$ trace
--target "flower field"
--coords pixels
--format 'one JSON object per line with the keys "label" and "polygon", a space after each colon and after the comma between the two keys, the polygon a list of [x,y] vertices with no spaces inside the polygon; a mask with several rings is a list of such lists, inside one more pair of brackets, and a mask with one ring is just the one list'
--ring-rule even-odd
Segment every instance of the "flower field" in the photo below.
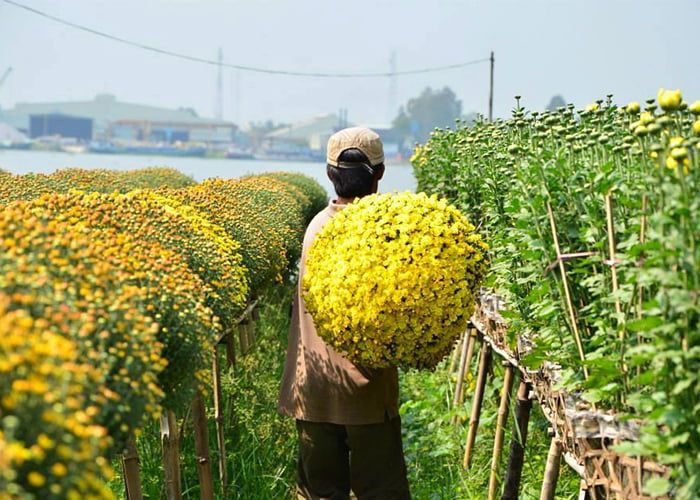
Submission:
{"label": "flower field", "polygon": [[571,105],[548,113],[528,112],[517,102],[511,119],[435,131],[427,143],[418,147],[412,160],[419,190],[446,197],[468,215],[490,246],[491,267],[486,284],[506,300],[511,348],[522,342],[534,345],[522,362],[533,369],[553,361],[562,367],[561,386],[600,408],[641,420],[643,427],[639,441],[624,443],[618,448],[628,454],[647,456],[672,467],[671,480],[655,480],[653,494],[672,492],[680,498],[696,498],[700,493],[700,315],[698,262],[700,258],[700,100],[688,105],[679,91],[661,90],[656,99],[616,106],[610,96],[578,111]]}
{"label": "flower field", "polygon": [[317,208],[326,204],[326,193],[316,182],[297,174],[273,174],[233,180],[209,180],[199,184],[169,168],[121,172],[68,169],[49,175],[0,175],[0,369],[0,498],[104,498],[113,495],[105,485],[111,474],[108,458],[123,447],[125,440],[166,409],[179,410],[188,407],[196,391],[207,392],[214,344],[222,333],[231,329],[249,301],[283,278],[298,255],[304,227]]}

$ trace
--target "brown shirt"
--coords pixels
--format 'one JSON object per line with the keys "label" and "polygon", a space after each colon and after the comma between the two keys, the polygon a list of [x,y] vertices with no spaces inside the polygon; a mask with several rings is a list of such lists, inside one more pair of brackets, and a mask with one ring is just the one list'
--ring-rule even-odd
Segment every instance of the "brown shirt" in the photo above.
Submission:
{"label": "brown shirt", "polygon": [[393,417],[398,416],[398,376],[396,368],[370,369],[353,364],[327,344],[317,335],[312,318],[306,309],[301,292],[301,283],[304,275],[306,254],[315,236],[327,221],[346,206],[331,201],[328,207],[315,216],[306,230],[299,272],[299,284],[296,290],[293,306],[285,368],[282,381],[279,405],[280,413],[301,420],[349,425],[359,425],[384,422],[386,415]]}

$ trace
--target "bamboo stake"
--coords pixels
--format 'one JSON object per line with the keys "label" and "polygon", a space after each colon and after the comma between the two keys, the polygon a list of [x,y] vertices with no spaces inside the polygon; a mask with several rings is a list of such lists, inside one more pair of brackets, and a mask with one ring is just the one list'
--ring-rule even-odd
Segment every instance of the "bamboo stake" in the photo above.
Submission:
{"label": "bamboo stake", "polygon": [[556,252],[562,279],[562,283],[564,288],[566,303],[574,334],[574,338],[577,346],[579,357],[581,361],[585,378],[588,379],[589,375],[587,367],[585,365],[585,356],[578,326],[575,312],[572,301],[564,262],[561,258],[561,252],[557,233],[557,229],[551,205],[548,201],[547,207],[550,224]]}
{"label": "bamboo stake", "polygon": [[498,473],[500,461],[500,457],[503,449],[504,431],[508,416],[510,399],[510,393],[512,389],[514,370],[513,366],[509,362],[505,362],[505,371],[502,392],[499,406],[495,437],[491,463],[488,492],[488,500],[494,500],[496,497],[496,493],[498,486]]}
{"label": "bamboo stake", "polygon": [[524,461],[524,455],[527,438],[529,419],[532,406],[532,402],[529,395],[531,389],[530,384],[525,381],[521,375],[517,396],[515,415],[515,427],[511,441],[509,458],[505,482],[504,490],[501,500],[518,500],[519,489]]}
{"label": "bamboo stake", "polygon": [[470,419],[463,463],[463,468],[467,469],[470,467],[473,449],[477,431],[487,376],[490,368],[491,358],[491,352],[490,347],[487,342],[482,342],[480,355],[480,359],[477,379],[475,392],[473,398]]}
{"label": "bamboo stake", "polygon": [[455,345],[452,351],[449,370],[448,373],[451,374],[454,372],[456,365],[458,354],[462,350],[462,346],[465,338],[465,332],[463,332],[459,340]]}
{"label": "bamboo stake", "polygon": [[625,320],[621,318],[622,312],[621,302],[617,294],[619,287],[616,263],[616,245],[615,241],[612,197],[611,193],[605,194],[605,204],[607,224],[609,255],[609,260],[611,269],[613,294],[615,294],[615,309],[617,316],[618,327],[619,329],[618,336],[620,343],[620,360],[623,373],[627,373],[627,367],[624,361],[625,349],[625,343],[626,331],[623,325]]}
{"label": "bamboo stake", "polygon": [[[470,331],[469,343],[467,347],[466,367],[465,378],[470,374],[471,361],[473,357],[475,345],[478,337],[477,329],[473,327]],[[462,396],[459,401],[460,405],[463,400]]]}
{"label": "bamboo stake", "polygon": [[250,320],[246,318],[246,319],[240,322],[238,326],[239,336],[240,350],[242,355],[246,355],[250,347],[248,334],[247,329],[247,324]]}
{"label": "bamboo stake", "polygon": [[[459,370],[457,376],[456,386],[453,401],[453,407],[457,407],[460,403],[462,399],[466,365],[466,358],[469,341],[465,334],[461,346],[461,350]],[[452,417],[452,424],[457,424],[458,420],[457,414]]]}
{"label": "bamboo stake", "polygon": [[555,495],[556,487],[558,479],[562,453],[562,447],[555,435],[551,440],[550,447],[547,459],[543,482],[540,496],[540,500],[555,500]]}
{"label": "bamboo stake", "polygon": [[165,480],[165,489],[167,500],[179,500],[182,498],[181,491],[180,468],[179,457],[179,440],[177,423],[174,411],[168,410],[160,418],[161,436],[161,440],[163,451],[163,460]]}
{"label": "bamboo stake", "polygon": [[126,498],[129,500],[143,500],[140,476],[138,453],[133,435],[129,435],[121,459],[126,491]]}
{"label": "bamboo stake", "polygon": [[[648,205],[648,199],[647,195],[643,195],[642,200],[642,215],[640,223],[640,242],[641,244],[645,243],[646,237],[646,230],[647,218],[646,213]],[[639,298],[637,316],[638,320],[642,318],[642,314],[644,301],[644,286],[639,286]],[[638,345],[642,344],[642,336],[640,332],[637,332],[636,336]],[[637,366],[637,376],[641,376],[641,366]]]}
{"label": "bamboo stake", "polygon": [[193,420],[196,463],[200,487],[200,500],[213,500],[214,496],[214,489],[212,477],[212,471],[209,448],[209,443],[208,428],[205,407],[201,394],[198,390],[191,406]]}
{"label": "bamboo stake", "polygon": [[217,349],[215,348],[214,352],[213,363],[214,402],[216,436],[217,434],[218,458],[219,476],[222,496],[225,497],[227,486],[226,458],[224,432],[224,427],[222,405],[221,372]]}
{"label": "bamboo stake", "polygon": [[235,345],[232,331],[228,331],[222,340],[224,344],[226,352],[227,366],[235,368],[236,363],[235,350]]}

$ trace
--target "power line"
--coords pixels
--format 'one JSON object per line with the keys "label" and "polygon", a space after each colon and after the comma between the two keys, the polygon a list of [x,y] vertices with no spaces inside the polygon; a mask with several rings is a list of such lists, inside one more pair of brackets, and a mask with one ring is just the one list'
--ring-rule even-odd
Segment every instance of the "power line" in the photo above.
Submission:
{"label": "power line", "polygon": [[13,0],[1,0],[5,3],[66,26],[123,44],[159,54],[194,62],[231,68],[245,71],[269,74],[304,77],[331,78],[356,78],[387,77],[431,73],[461,68],[491,61],[489,57],[449,65],[429,67],[410,70],[381,72],[336,73],[328,72],[310,72],[292,71],[227,63],[223,63],[217,60],[202,58],[159,48],[123,38],[63,19]]}

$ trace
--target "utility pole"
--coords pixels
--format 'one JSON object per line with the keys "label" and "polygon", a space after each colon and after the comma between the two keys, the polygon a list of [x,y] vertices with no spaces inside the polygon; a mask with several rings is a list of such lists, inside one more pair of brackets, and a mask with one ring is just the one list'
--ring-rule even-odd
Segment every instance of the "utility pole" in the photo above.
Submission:
{"label": "utility pole", "polygon": [[387,114],[388,120],[390,124],[395,117],[397,109],[397,82],[398,78],[396,73],[397,71],[396,50],[392,50],[389,61],[390,65],[389,87],[388,106]]}
{"label": "utility pole", "polygon": [[216,93],[215,112],[215,116],[217,120],[223,120],[223,89],[222,74],[223,52],[221,46],[218,50],[217,79]]}
{"label": "utility pole", "polygon": [[495,61],[494,57],[494,53],[495,52],[491,51],[490,58],[490,74],[489,97],[489,107],[488,112],[489,122],[493,122],[493,95],[494,73],[494,65]]}

